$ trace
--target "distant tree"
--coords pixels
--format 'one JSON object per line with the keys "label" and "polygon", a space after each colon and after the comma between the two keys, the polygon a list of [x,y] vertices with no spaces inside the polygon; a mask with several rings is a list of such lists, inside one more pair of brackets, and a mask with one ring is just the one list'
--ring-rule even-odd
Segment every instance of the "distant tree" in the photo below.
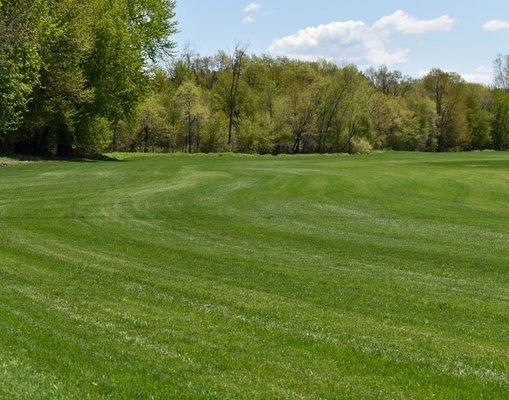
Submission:
{"label": "distant tree", "polygon": [[467,97],[465,103],[466,107],[467,127],[470,138],[470,148],[476,150],[482,150],[488,148],[491,144],[491,131],[490,116],[488,110],[483,105],[481,96],[484,94],[481,88],[477,88],[473,87]]}
{"label": "distant tree", "polygon": [[377,147],[399,150],[414,150],[418,148],[423,141],[423,137],[427,131],[420,129],[418,117],[416,119],[416,111],[412,110],[411,106],[401,97],[387,96],[382,93],[376,93],[371,97],[369,114],[373,125],[373,129],[375,138],[374,142]]}
{"label": "distant tree", "polygon": [[435,102],[437,116],[438,150],[443,151],[460,148],[464,141],[464,136],[466,129],[466,114],[464,108],[464,80],[457,74],[443,71],[438,69],[434,69],[427,75],[423,79],[424,86],[427,91]]}
{"label": "distant tree", "polygon": [[494,67],[495,85],[499,88],[505,90],[509,90],[509,55],[499,55],[494,62]]}
{"label": "distant tree", "polygon": [[415,90],[414,92],[406,96],[406,103],[408,108],[412,114],[412,120],[411,129],[413,130],[415,147],[411,148],[409,147],[405,150],[416,150],[435,151],[437,144],[437,119],[436,108],[433,100],[421,94],[419,90]]}
{"label": "distant tree", "polygon": [[174,44],[171,39],[176,30],[176,25],[173,20],[175,4],[173,0],[95,0],[94,21],[91,34],[94,39],[92,49],[85,64],[85,72],[88,86],[94,88],[94,99],[84,112],[98,114],[107,118],[112,122],[114,134],[112,147],[115,151],[117,145],[117,125],[119,120],[132,112],[143,95],[147,85],[146,68],[147,63],[161,59],[171,54]]}
{"label": "distant tree", "polygon": [[32,91],[30,103],[22,125],[20,129],[20,137],[17,143],[18,151],[28,153],[47,154],[51,153],[63,156],[70,155],[75,140],[76,124],[81,107],[92,100],[93,90],[86,85],[86,78],[82,67],[85,63],[92,46],[92,38],[88,29],[93,21],[90,5],[81,4],[76,0],[68,0],[56,1],[51,0],[49,8],[49,22],[53,28],[50,33],[45,37],[41,47],[41,55],[44,68],[40,69],[37,84]]}
{"label": "distant tree", "polygon": [[176,101],[182,114],[182,120],[187,139],[187,149],[188,153],[192,153],[193,149],[193,140],[196,144],[196,147],[199,147],[199,138],[200,130],[204,123],[207,114],[207,110],[203,101],[201,89],[192,82],[190,81],[186,81],[181,85],[176,94]]}
{"label": "distant tree", "polygon": [[237,108],[237,101],[239,85],[240,80],[244,61],[246,53],[246,49],[238,45],[235,48],[232,58],[231,65],[231,82],[227,100],[228,114],[229,121],[228,130],[228,145],[232,144],[232,131],[235,124],[238,111]]}
{"label": "distant tree", "polygon": [[31,98],[32,92],[38,81],[38,75],[43,63],[41,52],[45,39],[52,28],[43,0],[1,0],[0,5],[0,145],[6,141],[7,135],[11,136],[18,128],[22,122]]}
{"label": "distant tree", "polygon": [[315,109],[319,94],[318,86],[302,87],[302,85],[294,84],[288,88],[288,94],[282,101],[279,110],[283,123],[289,127],[292,133],[293,137],[292,151],[299,154],[303,148],[303,136],[311,130],[315,113]]}
{"label": "distant tree", "polygon": [[341,135],[349,124],[346,120],[348,113],[351,120],[355,112],[351,112],[351,106],[356,103],[354,101],[357,87],[358,88],[362,78],[356,67],[349,66],[333,72],[332,77],[322,85],[323,94],[317,104],[317,117],[316,121],[317,137],[318,141],[317,146],[317,151],[321,153],[328,151],[339,151]]}
{"label": "distant tree", "polygon": [[403,96],[408,91],[410,86],[409,79],[404,77],[404,75],[399,71],[390,71],[387,66],[382,66],[377,69],[371,67],[366,71],[366,75],[375,87],[384,94],[390,96]]}
{"label": "distant tree", "polygon": [[139,106],[136,126],[137,136],[131,144],[131,150],[140,150],[144,152],[153,151],[170,151],[174,146],[175,139],[174,135],[174,131],[168,120],[168,114],[159,94],[152,94],[143,101]]}
{"label": "distant tree", "polygon": [[490,108],[492,119],[492,137],[493,145],[496,150],[507,150],[509,147],[509,92],[500,90],[496,90],[493,94],[492,101]]}

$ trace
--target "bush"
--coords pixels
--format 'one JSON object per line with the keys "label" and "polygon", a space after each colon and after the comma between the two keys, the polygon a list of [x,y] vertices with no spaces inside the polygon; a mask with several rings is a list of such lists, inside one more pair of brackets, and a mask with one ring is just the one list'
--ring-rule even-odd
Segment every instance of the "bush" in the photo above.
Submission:
{"label": "bush", "polygon": [[79,133],[77,134],[76,141],[76,152],[79,154],[97,154],[106,151],[112,141],[113,135],[110,123],[106,118],[99,117],[93,119],[86,123]]}
{"label": "bush", "polygon": [[239,131],[236,147],[237,151],[243,153],[271,154],[273,150],[271,138],[267,133],[266,128],[249,119],[242,121]]}
{"label": "bush", "polygon": [[220,114],[215,114],[206,123],[200,135],[199,145],[199,151],[206,153],[223,152],[228,149],[226,133],[228,129],[228,120]]}
{"label": "bush", "polygon": [[372,145],[371,144],[366,138],[361,138],[357,137],[352,139],[350,147],[351,154],[370,154],[373,149]]}

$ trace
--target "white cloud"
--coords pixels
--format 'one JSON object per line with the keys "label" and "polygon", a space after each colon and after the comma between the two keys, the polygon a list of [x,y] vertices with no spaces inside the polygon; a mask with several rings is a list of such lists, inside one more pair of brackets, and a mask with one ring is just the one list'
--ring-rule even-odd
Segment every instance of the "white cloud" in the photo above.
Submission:
{"label": "white cloud", "polygon": [[399,10],[394,13],[395,14],[383,17],[372,26],[375,31],[392,31],[407,34],[421,34],[432,31],[450,31],[454,26],[455,21],[446,15],[430,20],[420,20],[411,16],[403,11]]}
{"label": "white cloud", "polygon": [[261,4],[257,3],[249,3],[244,9],[244,13],[252,13],[259,12],[263,7]]}
{"label": "white cloud", "polygon": [[244,24],[251,24],[257,21],[250,15],[249,15],[244,18],[243,18],[241,22]]}
{"label": "white cloud", "polygon": [[493,71],[492,67],[488,66],[482,66],[477,68],[473,71],[469,73],[462,73],[461,76],[467,81],[473,83],[477,83],[489,85],[493,83]]}
{"label": "white cloud", "polygon": [[498,20],[492,20],[488,21],[483,25],[483,29],[486,31],[496,31],[500,30],[509,29],[509,21],[500,20],[496,19]]}
{"label": "white cloud", "polygon": [[403,63],[407,61],[410,53],[409,49],[400,49],[393,51],[388,50],[390,36],[396,33],[405,34],[422,34],[433,31],[447,31],[452,29],[454,25],[454,20],[447,16],[443,16],[429,20],[419,20],[398,9],[394,14],[381,18],[371,26],[362,21],[339,21],[300,30],[295,34],[274,40],[269,46],[269,52],[278,55],[301,59],[332,59],[336,61],[342,60],[350,62],[366,62],[370,64],[381,64],[394,65]]}
{"label": "white cloud", "polygon": [[[489,66],[481,66],[474,69],[473,71],[460,73],[460,76],[466,81],[472,83],[477,83],[482,84],[489,85],[493,83],[493,68]],[[422,78],[429,74],[430,70],[421,70],[418,74],[418,78]],[[454,70],[450,69],[443,69],[444,72],[455,72]]]}

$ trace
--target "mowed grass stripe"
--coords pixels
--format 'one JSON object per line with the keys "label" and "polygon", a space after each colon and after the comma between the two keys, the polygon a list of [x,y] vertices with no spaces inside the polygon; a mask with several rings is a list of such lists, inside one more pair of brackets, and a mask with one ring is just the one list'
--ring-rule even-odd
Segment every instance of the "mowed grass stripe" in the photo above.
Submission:
{"label": "mowed grass stripe", "polygon": [[143,156],[117,155],[123,161],[87,163],[44,162],[19,165],[0,170],[0,280],[0,345],[2,352],[0,375],[0,396],[16,398],[404,398],[505,398],[509,385],[508,377],[509,229],[509,157],[508,153],[434,154],[391,153],[362,157],[334,156],[268,157],[232,156]]}

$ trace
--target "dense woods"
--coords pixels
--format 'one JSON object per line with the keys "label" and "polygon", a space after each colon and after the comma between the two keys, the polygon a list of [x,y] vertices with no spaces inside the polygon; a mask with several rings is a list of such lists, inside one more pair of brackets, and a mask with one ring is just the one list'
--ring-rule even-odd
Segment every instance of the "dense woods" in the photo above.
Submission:
{"label": "dense woods", "polygon": [[372,149],[439,151],[486,149],[502,150],[509,148],[509,59],[501,56],[494,63],[496,79],[494,87],[467,83],[457,74],[435,69],[421,79],[414,79],[384,67],[362,71],[353,65],[340,66],[327,62],[306,62],[266,56],[248,56],[245,48],[238,46],[232,54],[221,52],[211,57],[200,56],[188,49],[175,58],[171,36],[176,31],[173,0],[0,0],[0,153],[14,153],[67,156],[111,151],[210,152],[285,153],[368,152]]}
{"label": "dense woods", "polygon": [[367,152],[373,149],[436,151],[507,149],[509,144],[509,87],[502,84],[509,76],[508,61],[500,58],[499,88],[467,83],[457,74],[434,69],[421,79],[414,79],[384,67],[361,71],[354,65],[340,66],[327,62],[306,62],[266,56],[247,56],[243,48],[237,48],[231,55],[221,51],[213,57],[202,57],[187,50],[166,69],[157,68],[151,71],[148,95],[138,105],[131,118],[121,121],[117,146],[119,150],[209,152],[230,151],[256,153],[288,153]]}

